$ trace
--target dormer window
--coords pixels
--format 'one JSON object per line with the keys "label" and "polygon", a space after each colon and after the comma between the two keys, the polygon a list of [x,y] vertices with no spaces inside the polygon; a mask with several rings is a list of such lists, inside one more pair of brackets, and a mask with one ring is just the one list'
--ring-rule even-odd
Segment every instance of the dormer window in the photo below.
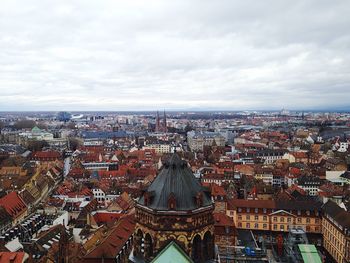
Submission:
{"label": "dormer window", "polygon": [[151,204],[153,196],[154,196],[154,191],[150,191],[152,192],[145,192],[144,195],[144,202],[145,206],[149,206]]}
{"label": "dormer window", "polygon": [[168,209],[171,210],[175,210],[176,208],[176,199],[174,193],[172,193],[169,195],[168,202]]}
{"label": "dormer window", "polygon": [[196,196],[196,201],[197,207],[201,207],[203,204],[203,196],[202,192],[198,192]]}

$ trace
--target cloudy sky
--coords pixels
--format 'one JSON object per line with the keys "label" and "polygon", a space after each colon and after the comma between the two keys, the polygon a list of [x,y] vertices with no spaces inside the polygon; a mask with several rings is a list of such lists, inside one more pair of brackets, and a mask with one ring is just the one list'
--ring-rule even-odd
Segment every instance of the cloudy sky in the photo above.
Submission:
{"label": "cloudy sky", "polygon": [[132,110],[175,109],[204,110],[216,109],[235,110],[258,109],[350,109],[350,35],[350,1],[296,0],[290,1],[250,0],[178,0],[174,1],[100,0],[89,1],[61,0],[1,0],[0,13],[0,110]]}

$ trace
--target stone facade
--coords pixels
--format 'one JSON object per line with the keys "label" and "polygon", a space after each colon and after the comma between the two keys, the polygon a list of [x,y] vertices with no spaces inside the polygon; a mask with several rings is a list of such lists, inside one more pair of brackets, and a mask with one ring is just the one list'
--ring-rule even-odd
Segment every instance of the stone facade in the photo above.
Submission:
{"label": "stone facade", "polygon": [[[165,166],[164,170],[157,177],[164,177],[156,179],[152,184],[158,187],[160,191],[154,191],[151,185],[136,205],[136,225],[134,235],[134,242],[133,255],[137,262],[149,262],[172,241],[176,242],[183,250],[184,252],[192,258],[194,262],[204,262],[215,258],[214,241],[214,219],[213,217],[214,205],[207,193],[197,182],[192,173],[189,174],[186,166],[176,157],[172,157],[172,161]],[[186,176],[186,186],[176,188],[172,188],[173,185],[180,184],[177,180],[181,180]],[[169,189],[162,189],[167,183],[166,179],[171,178],[172,183]],[[162,200],[167,200],[167,207],[164,208],[164,202],[161,206]],[[191,196],[190,201],[181,199]]]}

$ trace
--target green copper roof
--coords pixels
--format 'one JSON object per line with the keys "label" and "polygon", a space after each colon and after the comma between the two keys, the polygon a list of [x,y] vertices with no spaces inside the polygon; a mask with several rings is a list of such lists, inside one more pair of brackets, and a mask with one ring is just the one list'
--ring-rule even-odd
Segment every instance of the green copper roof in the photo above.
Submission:
{"label": "green copper roof", "polygon": [[321,259],[315,246],[314,245],[306,244],[299,244],[298,246],[301,253],[303,259],[305,263],[322,263]]}
{"label": "green copper roof", "polygon": [[41,129],[36,126],[35,125],[32,129],[32,133],[40,133],[41,131]]}
{"label": "green copper roof", "polygon": [[153,259],[152,263],[161,263],[165,262],[170,263],[193,263],[192,259],[173,241],[172,241]]}

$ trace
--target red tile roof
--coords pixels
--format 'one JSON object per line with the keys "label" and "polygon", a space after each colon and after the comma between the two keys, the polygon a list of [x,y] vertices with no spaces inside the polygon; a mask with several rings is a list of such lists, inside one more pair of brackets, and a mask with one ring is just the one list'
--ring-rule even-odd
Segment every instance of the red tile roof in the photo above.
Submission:
{"label": "red tile roof", "polygon": [[15,263],[20,263],[24,262],[24,260],[29,256],[24,252],[0,252],[0,263],[10,263],[8,262]]}
{"label": "red tile roof", "polygon": [[124,215],[125,214],[113,212],[96,212],[93,216],[95,221],[98,225],[103,224],[114,222],[118,220],[118,219]]}
{"label": "red tile roof", "polygon": [[16,218],[23,214],[27,209],[26,205],[17,192],[10,192],[10,193],[0,199],[0,206],[3,206],[6,210],[11,216],[12,218]]}
{"label": "red tile roof", "polygon": [[68,176],[76,179],[80,179],[83,178],[88,177],[88,174],[86,170],[82,168],[78,168],[77,167],[73,168],[69,171]]}
{"label": "red tile roof", "polygon": [[32,154],[32,157],[36,159],[59,159],[61,156],[62,155],[58,152],[56,151],[37,151]]}
{"label": "red tile roof", "polygon": [[213,213],[214,219],[214,225],[217,226],[233,226],[234,224],[233,219],[225,214],[223,213]]}
{"label": "red tile roof", "polygon": [[292,191],[297,191],[302,195],[307,195],[307,192],[303,189],[297,185],[293,184],[287,189],[286,190],[287,192],[291,194],[292,193],[294,192]]}
{"label": "red tile roof", "polygon": [[290,173],[293,175],[298,176],[296,175],[301,175],[301,170],[299,168],[293,167],[291,168],[290,169]]}
{"label": "red tile roof", "polygon": [[233,200],[229,200],[228,203],[228,209],[231,210],[238,207],[257,208],[268,208],[273,209],[277,206],[276,205],[274,200],[251,200],[239,199],[235,199]]}
{"label": "red tile roof", "polygon": [[121,250],[126,242],[133,233],[134,232],[135,224],[133,215],[131,216],[126,216],[121,218],[112,228],[98,244],[96,244],[94,248],[90,249],[84,257],[86,259],[94,259],[98,258],[99,259],[103,257],[107,259],[111,258],[115,259],[117,255]]}
{"label": "red tile roof", "polygon": [[307,158],[308,157],[306,152],[292,152],[291,154],[296,158]]}
{"label": "red tile roof", "polygon": [[204,186],[208,187],[211,191],[211,195],[214,196],[225,196],[227,195],[225,189],[221,186],[218,185],[214,183],[209,184],[203,183],[203,187]]}

